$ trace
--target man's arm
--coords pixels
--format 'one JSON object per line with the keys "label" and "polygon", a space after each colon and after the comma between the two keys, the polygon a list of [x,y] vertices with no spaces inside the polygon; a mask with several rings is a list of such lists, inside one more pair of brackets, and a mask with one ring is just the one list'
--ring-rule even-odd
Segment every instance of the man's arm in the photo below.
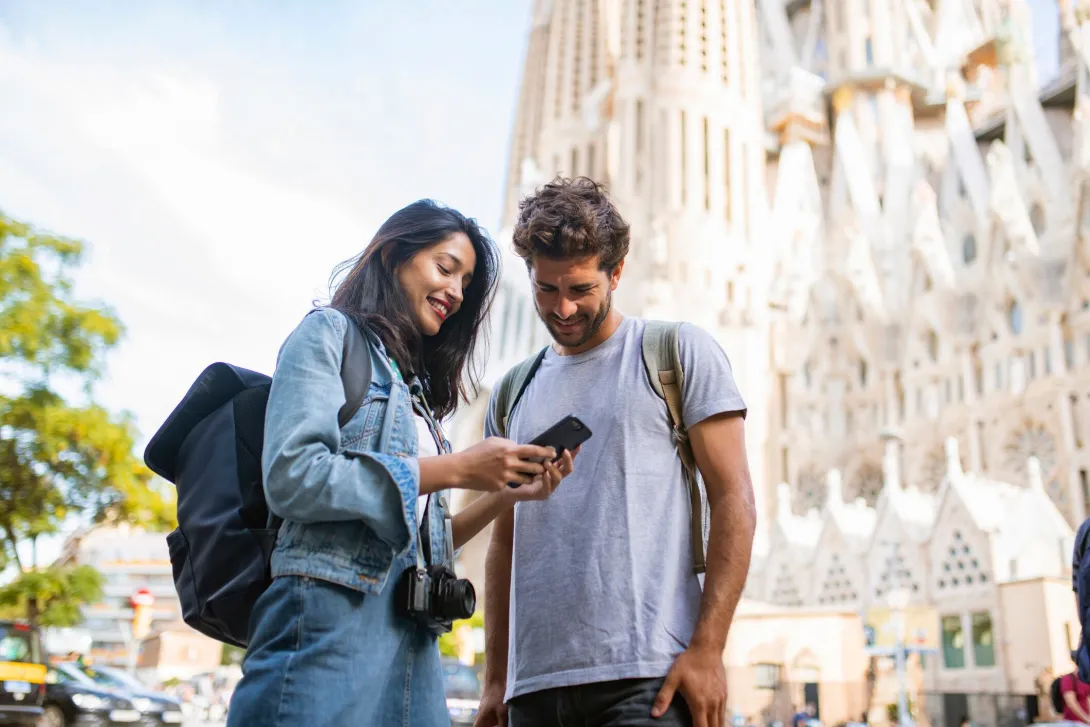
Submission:
{"label": "man's arm", "polygon": [[507,707],[504,701],[506,689],[509,633],[509,609],[514,513],[512,507],[496,517],[486,558],[485,637],[485,672],[483,689],[476,719],[474,723],[475,727],[507,727]]}
{"label": "man's arm", "polygon": [[693,427],[689,434],[696,463],[704,481],[708,500],[710,525],[705,582],[699,618],[691,643],[691,648],[709,648],[721,655],[726,645],[727,634],[748,575],[757,517],[752,484],[746,456],[744,434],[744,419],[739,415],[722,414],[707,419]]}
{"label": "man's arm", "polygon": [[485,681],[489,684],[506,686],[509,631],[509,604],[511,573],[514,509],[510,508],[497,517],[494,523],[486,558],[485,639]]}
{"label": "man's arm", "polygon": [[[509,636],[509,613],[514,521],[514,508],[510,507],[496,516],[487,552],[485,566],[485,658],[484,681],[475,727],[507,727],[507,707],[503,700],[506,690]],[[486,413],[484,431],[485,438],[500,434],[495,410],[496,401],[493,395]]]}
{"label": "man's arm", "polygon": [[689,647],[676,661],[656,699],[652,712],[653,717],[662,716],[678,691],[683,696],[691,712],[695,727],[718,727],[723,724],[726,698],[726,678],[722,659],[728,632],[748,574],[756,522],[756,510],[744,442],[744,419],[740,412],[727,412],[708,417],[691,428],[689,434],[695,460],[705,484],[708,499],[710,528],[704,588],[698,620]]}

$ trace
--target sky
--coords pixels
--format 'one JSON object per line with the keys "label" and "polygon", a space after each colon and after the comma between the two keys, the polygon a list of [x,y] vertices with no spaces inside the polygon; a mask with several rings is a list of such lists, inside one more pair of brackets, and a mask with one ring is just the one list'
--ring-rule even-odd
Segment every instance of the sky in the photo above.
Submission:
{"label": "sky", "polygon": [[98,399],[113,410],[133,412],[140,429],[139,452],[206,364],[220,360],[271,374],[279,345],[315,300],[327,299],[329,276],[336,264],[359,253],[380,223],[392,212],[423,196],[437,199],[471,215],[496,234],[530,6],[529,0],[371,0],[354,2],[287,0],[100,2],[0,0],[0,208],[8,215],[88,242],[91,252],[78,280],[81,296],[111,304],[127,328],[125,339],[108,358],[108,374],[97,388]]}
{"label": "sky", "polygon": [[[157,0],[153,2],[0,0],[0,209],[19,219],[89,242],[89,257],[78,278],[81,296],[111,304],[127,328],[126,338],[110,356],[108,374],[95,391],[102,404],[135,414],[141,449],[205,365],[219,360],[271,373],[280,343],[313,302],[327,297],[329,275],[336,264],[357,254],[384,217],[415,199],[428,196],[453,205],[497,233],[507,154],[529,21],[530,0],[235,0]],[[1054,0],[1031,0],[1037,39],[1056,38]],[[1042,51],[1041,72],[1044,81],[1055,70],[1054,50]]]}

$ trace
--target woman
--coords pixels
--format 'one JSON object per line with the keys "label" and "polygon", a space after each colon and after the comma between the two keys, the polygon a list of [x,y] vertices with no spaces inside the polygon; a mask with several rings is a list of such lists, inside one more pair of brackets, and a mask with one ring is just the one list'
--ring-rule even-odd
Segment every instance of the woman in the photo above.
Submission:
{"label": "woman", "polygon": [[[233,695],[228,722],[231,727],[449,726],[436,637],[411,619],[395,596],[401,575],[417,565],[417,551],[428,565],[448,564],[446,489],[462,488],[486,493],[449,521],[454,549],[459,547],[516,500],[547,497],[573,467],[570,453],[553,464],[553,450],[493,438],[453,455],[439,425],[466,394],[467,365],[483,327],[498,278],[498,255],[476,222],[427,200],[408,205],[386,221],[337,287],[330,307],[309,313],[281,347],[267,406],[263,460],[264,486],[270,509],[284,519],[272,558],[273,583],[255,604],[243,677]],[[338,411],[345,399],[340,372],[345,332],[358,324],[371,343],[372,383],[360,409],[342,429],[338,425]]]}

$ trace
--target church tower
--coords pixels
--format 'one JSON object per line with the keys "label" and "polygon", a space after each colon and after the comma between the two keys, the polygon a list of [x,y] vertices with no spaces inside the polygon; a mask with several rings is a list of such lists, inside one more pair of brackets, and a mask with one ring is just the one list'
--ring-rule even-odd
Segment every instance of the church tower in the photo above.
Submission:
{"label": "church tower", "polygon": [[690,321],[715,335],[727,353],[740,388],[748,403],[747,442],[759,513],[765,511],[769,337],[766,294],[771,266],[763,230],[766,223],[765,148],[756,6],[753,0],[536,0],[511,148],[504,212],[504,230],[513,226],[519,197],[557,175],[589,177],[606,185],[632,228],[632,246],[617,299],[623,312],[644,317]]}

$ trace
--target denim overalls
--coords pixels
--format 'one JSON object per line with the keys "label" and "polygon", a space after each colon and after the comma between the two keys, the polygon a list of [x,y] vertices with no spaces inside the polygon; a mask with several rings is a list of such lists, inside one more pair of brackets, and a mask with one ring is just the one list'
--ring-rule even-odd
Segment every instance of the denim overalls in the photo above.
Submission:
{"label": "denim overalls", "polygon": [[[445,727],[450,724],[436,639],[397,612],[392,595],[401,573],[415,564],[419,537],[416,511],[420,480],[411,389],[394,369],[380,341],[371,333],[372,385],[358,412],[341,430],[336,415],[345,398],[340,376],[343,339],[349,319],[333,309],[319,309],[308,314],[281,347],[267,407],[262,468],[269,509],[284,519],[272,558],[273,584],[255,603],[243,678],[234,692],[228,715],[228,727]],[[446,491],[431,496],[425,523],[428,563],[446,561],[446,519],[449,497]],[[442,453],[450,449],[436,422],[422,409]]]}

